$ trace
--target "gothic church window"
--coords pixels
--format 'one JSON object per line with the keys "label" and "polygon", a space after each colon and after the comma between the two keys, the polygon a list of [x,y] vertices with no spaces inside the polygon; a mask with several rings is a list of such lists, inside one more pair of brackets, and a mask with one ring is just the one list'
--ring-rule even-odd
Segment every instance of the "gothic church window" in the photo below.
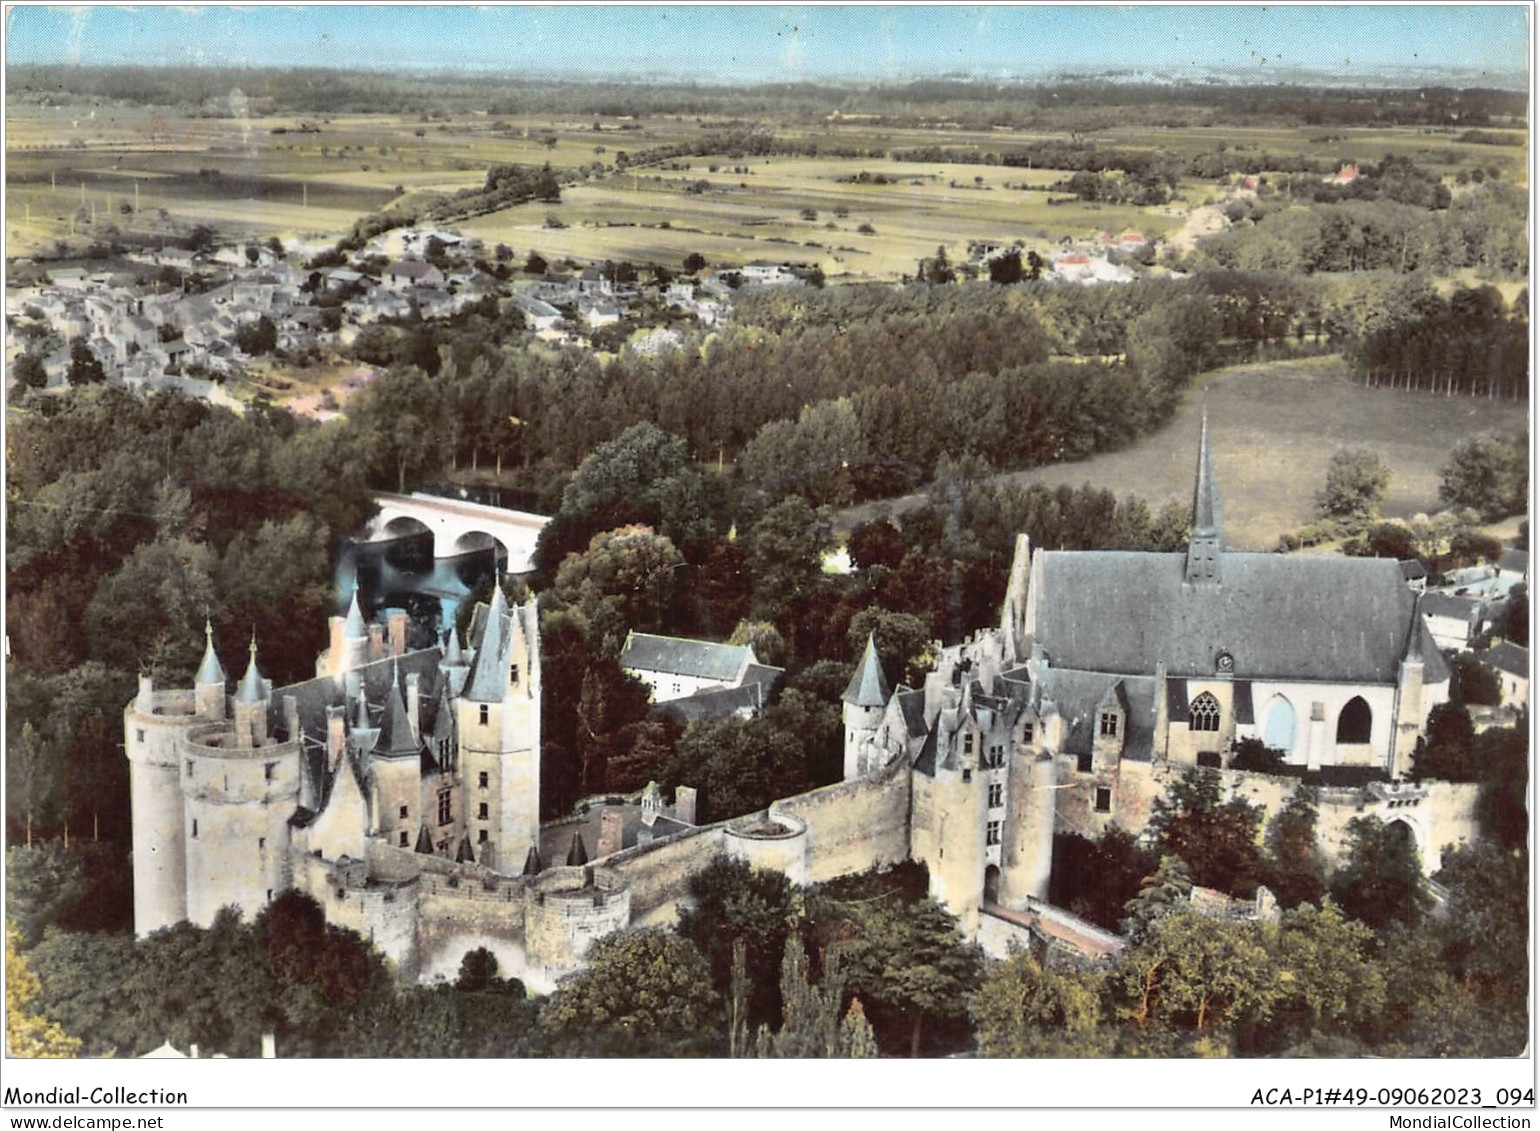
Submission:
{"label": "gothic church window", "polygon": [[1189,724],[1192,731],[1217,732],[1220,728],[1220,706],[1216,698],[1210,693],[1204,692],[1193,700],[1189,710]]}
{"label": "gothic church window", "polygon": [[1339,744],[1363,744],[1369,742],[1372,728],[1372,712],[1366,701],[1361,696],[1355,696],[1343,708],[1339,716],[1335,740]]}

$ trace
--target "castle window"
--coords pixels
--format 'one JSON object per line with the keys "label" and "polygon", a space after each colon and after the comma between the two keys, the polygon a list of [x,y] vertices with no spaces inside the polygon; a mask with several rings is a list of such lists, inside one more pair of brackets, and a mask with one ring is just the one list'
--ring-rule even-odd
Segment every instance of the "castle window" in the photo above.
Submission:
{"label": "castle window", "polygon": [[489,837],[488,830],[484,829],[478,831],[478,843],[482,844],[487,843]]}
{"label": "castle window", "polygon": [[409,846],[409,833],[404,830],[399,833],[399,846],[404,848]]}
{"label": "castle window", "polygon": [[1034,741],[1034,725],[1030,722],[1024,723],[1022,739],[1024,743],[1030,743]]}
{"label": "castle window", "polygon": [[488,772],[480,772],[478,775],[478,787],[484,789],[488,788],[489,784],[489,776]]}
{"label": "castle window", "polygon": [[478,805],[478,811],[477,815],[478,819],[483,820],[489,819],[489,808],[488,803],[483,802]]}
{"label": "castle window", "polygon": [[451,791],[446,789],[438,792],[438,824],[443,825],[451,823],[452,817]]}
{"label": "castle window", "polygon": [[972,770],[965,768],[962,772],[962,782],[965,784],[971,783],[972,777]]}
{"label": "castle window", "polygon": [[142,745],[146,740],[146,733],[144,729],[140,728],[136,728],[136,741]]}
{"label": "castle window", "polygon": [[1003,784],[997,783],[989,786],[988,801],[988,807],[993,808],[1000,807],[1003,803]]}
{"label": "castle window", "polygon": [[258,845],[259,849],[264,849],[266,844],[266,837],[258,837]]}
{"label": "castle window", "polygon": [[479,705],[479,725],[486,726],[489,722],[489,706],[485,704]]}
{"label": "castle window", "polygon": [[964,755],[972,755],[974,748],[974,737],[971,732],[964,735]]}
{"label": "castle window", "polygon": [[1363,744],[1370,742],[1372,727],[1372,712],[1366,701],[1361,696],[1355,696],[1343,708],[1339,716],[1336,734],[1336,742],[1340,744]]}
{"label": "castle window", "polygon": [[518,664],[516,662],[510,666],[510,683],[518,683],[520,670]]}
{"label": "castle window", "polygon": [[1095,796],[1095,811],[1103,813],[1110,812],[1111,804],[1111,789],[1103,787],[1097,788]]}
{"label": "castle window", "polygon": [[1220,706],[1216,698],[1211,693],[1205,692],[1193,699],[1189,709],[1189,725],[1191,731],[1218,732],[1220,723]]}
{"label": "castle window", "polygon": [[276,762],[264,763],[264,780],[271,783],[275,777],[275,773],[277,766]]}
{"label": "castle window", "polygon": [[189,777],[194,776],[195,764],[192,759],[187,759],[185,764],[186,766],[186,772]]}
{"label": "castle window", "polygon": [[409,816],[409,808],[406,804],[399,807],[399,819],[406,820]]}
{"label": "castle window", "polygon": [[1106,737],[1116,737],[1118,733],[1119,716],[1115,713],[1105,712],[1100,715],[1100,735]]}
{"label": "castle window", "polygon": [[991,821],[987,823],[986,836],[986,846],[995,846],[1001,843],[1001,821]]}
{"label": "castle window", "polygon": [[192,821],[191,836],[195,840],[198,836],[198,819],[194,818]]}
{"label": "castle window", "polygon": [[1081,773],[1091,773],[1093,770],[1093,755],[1089,752],[1077,754],[1077,771]]}

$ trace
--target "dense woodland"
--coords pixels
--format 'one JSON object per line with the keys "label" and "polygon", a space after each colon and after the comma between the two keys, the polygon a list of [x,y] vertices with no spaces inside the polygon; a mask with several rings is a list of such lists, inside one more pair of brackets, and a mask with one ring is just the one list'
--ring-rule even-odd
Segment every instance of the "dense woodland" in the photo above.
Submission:
{"label": "dense woodland", "polygon": [[1071,79],[1015,83],[934,79],[894,85],[812,84],[717,85],[657,82],[562,82],[467,76],[382,74],[306,69],[27,66],[12,67],[15,98],[47,105],[95,101],[184,107],[195,113],[227,114],[224,94],[237,86],[246,94],[252,114],[411,113],[482,112],[513,115],[537,107],[559,113],[633,117],[646,114],[743,115],[822,121],[831,111],[877,114],[881,125],[922,124],[945,121],[982,129],[1005,125],[1034,129],[1094,130],[1138,120],[1154,125],[1252,125],[1285,123],[1318,126],[1434,126],[1463,132],[1490,126],[1521,126],[1528,102],[1521,91],[1431,86],[1371,89],[1216,83],[1127,83]]}

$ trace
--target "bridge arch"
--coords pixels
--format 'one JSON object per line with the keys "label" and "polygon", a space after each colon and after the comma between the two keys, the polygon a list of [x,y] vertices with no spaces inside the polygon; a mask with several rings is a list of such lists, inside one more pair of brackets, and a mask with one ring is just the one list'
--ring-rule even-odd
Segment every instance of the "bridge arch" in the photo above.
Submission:
{"label": "bridge arch", "polygon": [[445,547],[443,556],[458,556],[466,554],[491,550],[496,552],[499,561],[507,560],[509,553],[509,548],[501,539],[484,530],[467,530],[457,536],[451,546]]}

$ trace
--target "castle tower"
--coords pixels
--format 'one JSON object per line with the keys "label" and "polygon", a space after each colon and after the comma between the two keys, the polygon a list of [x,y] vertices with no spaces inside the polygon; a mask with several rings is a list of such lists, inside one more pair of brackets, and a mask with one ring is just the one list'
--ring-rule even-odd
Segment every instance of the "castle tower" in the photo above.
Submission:
{"label": "castle tower", "polygon": [[[157,691],[150,676],[141,675],[138,695],[124,709],[124,748],[130,767],[135,932],[141,937],[187,918],[185,818],[181,785],[182,745],[188,733],[224,718],[223,679],[216,688],[204,681],[215,674],[208,664],[211,646],[197,677],[202,687],[192,690]],[[199,710],[200,701],[212,706],[217,697],[218,713],[202,714]]]}
{"label": "castle tower", "polygon": [[358,590],[355,584],[346,617],[332,616],[329,621],[329,649],[319,658],[317,674],[330,676],[340,681],[346,673],[354,670],[368,659],[369,631],[362,614],[358,599]]}
{"label": "castle tower", "polygon": [[887,703],[891,695],[875,647],[874,636],[869,634],[862,658],[844,694],[843,716],[845,736],[844,753],[844,780],[850,780],[874,772],[880,768],[876,740],[876,732],[882,721]]}
{"label": "castle tower", "polygon": [[397,674],[394,667],[378,738],[374,745],[369,765],[375,793],[376,833],[392,845],[401,848],[410,848],[418,827],[423,827],[421,761],[422,744],[415,733],[403,700]]}
{"label": "castle tower", "polygon": [[520,867],[529,847],[539,840],[539,792],[540,678],[538,611],[534,599],[511,610],[499,586],[494,586],[494,597],[481,625],[468,678],[456,704],[466,827],[479,861],[505,873]]}
{"label": "castle tower", "polygon": [[1206,412],[1202,424],[1193,513],[1193,529],[1186,557],[1185,580],[1188,585],[1219,585],[1221,580],[1220,566],[1223,541],[1223,513],[1213,471]]}
{"label": "castle tower", "polygon": [[254,636],[248,666],[234,697],[232,720],[217,718],[188,729],[179,745],[181,806],[184,825],[186,907],[184,917],[200,925],[209,925],[222,907],[232,905],[249,917],[290,885],[289,822],[298,802],[301,778],[297,706],[292,698],[286,701],[278,729],[270,727],[271,687],[260,674]]}

